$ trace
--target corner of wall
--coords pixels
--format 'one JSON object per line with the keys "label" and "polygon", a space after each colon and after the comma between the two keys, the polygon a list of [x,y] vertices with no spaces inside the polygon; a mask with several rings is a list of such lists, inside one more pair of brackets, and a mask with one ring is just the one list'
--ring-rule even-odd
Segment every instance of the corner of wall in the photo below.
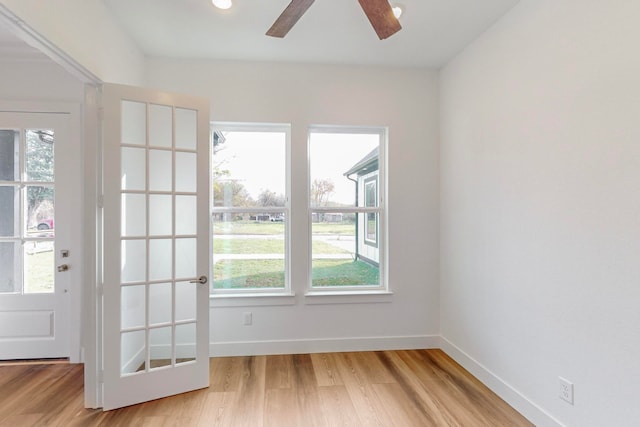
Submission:
{"label": "corner of wall", "polygon": [[488,369],[446,338],[440,335],[440,340],[439,347],[448,355],[521,414],[537,426],[554,427],[564,427],[564,425],[509,384],[504,380]]}

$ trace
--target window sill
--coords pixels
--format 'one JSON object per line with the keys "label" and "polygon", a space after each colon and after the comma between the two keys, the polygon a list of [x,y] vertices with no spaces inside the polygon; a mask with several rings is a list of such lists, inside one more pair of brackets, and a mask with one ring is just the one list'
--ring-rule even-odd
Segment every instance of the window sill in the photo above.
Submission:
{"label": "window sill", "polygon": [[304,296],[304,304],[311,305],[318,304],[358,304],[381,303],[392,303],[393,293],[389,291],[350,291],[345,292],[333,291],[309,291]]}
{"label": "window sill", "polygon": [[231,307],[267,306],[274,306],[295,305],[295,294],[273,293],[246,293],[244,294],[210,294],[210,308]]}

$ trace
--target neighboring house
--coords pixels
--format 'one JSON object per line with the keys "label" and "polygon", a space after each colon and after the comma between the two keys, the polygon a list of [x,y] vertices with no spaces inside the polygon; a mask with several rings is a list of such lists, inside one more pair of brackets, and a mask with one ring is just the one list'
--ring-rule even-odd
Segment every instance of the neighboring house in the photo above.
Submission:
{"label": "neighboring house", "polygon": [[[378,198],[378,185],[379,165],[378,163],[379,151],[377,147],[369,153],[342,175],[355,182],[356,186],[356,206],[372,207],[376,207]],[[378,227],[378,213],[356,214],[356,237],[355,258],[377,266],[379,262]]]}
{"label": "neighboring house", "polygon": [[341,213],[325,213],[321,215],[317,215],[319,214],[315,212],[313,213],[312,214],[312,222],[315,223],[322,222],[335,223],[339,223],[343,221],[343,214]]}

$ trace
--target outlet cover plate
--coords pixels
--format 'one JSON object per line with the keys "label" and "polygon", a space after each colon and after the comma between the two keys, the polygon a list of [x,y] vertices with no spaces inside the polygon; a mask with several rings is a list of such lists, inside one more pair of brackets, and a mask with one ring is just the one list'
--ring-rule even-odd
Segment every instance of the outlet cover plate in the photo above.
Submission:
{"label": "outlet cover plate", "polygon": [[244,312],[243,315],[244,320],[243,323],[246,326],[251,326],[252,324],[252,312]]}
{"label": "outlet cover plate", "polygon": [[559,397],[567,402],[572,405],[574,404],[574,384],[565,378],[559,377],[559,387],[560,385],[559,393]]}

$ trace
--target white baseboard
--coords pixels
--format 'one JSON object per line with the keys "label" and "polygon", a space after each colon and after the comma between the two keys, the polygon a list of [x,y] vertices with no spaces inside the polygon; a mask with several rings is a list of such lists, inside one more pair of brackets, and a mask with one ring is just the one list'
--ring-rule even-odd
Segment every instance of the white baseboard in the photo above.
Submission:
{"label": "white baseboard", "polygon": [[141,347],[124,365],[122,368],[122,373],[135,373],[143,363],[145,363],[146,358],[145,353],[145,348]]}
{"label": "white baseboard", "polygon": [[[152,359],[171,359],[172,355],[172,350],[171,345],[161,345],[150,345],[150,354]],[[197,353],[196,346],[194,342],[189,344],[176,344],[176,358],[189,358],[194,357]]]}
{"label": "white baseboard", "polygon": [[484,366],[445,338],[440,336],[440,348],[448,355],[463,367],[521,414],[538,427],[564,427],[564,425],[537,405]]}
{"label": "white baseboard", "polygon": [[436,335],[424,335],[421,336],[379,337],[361,338],[317,339],[243,342],[222,342],[210,343],[210,357],[286,354],[298,354],[332,352],[367,351],[412,349],[425,349],[440,348],[440,337]]}

